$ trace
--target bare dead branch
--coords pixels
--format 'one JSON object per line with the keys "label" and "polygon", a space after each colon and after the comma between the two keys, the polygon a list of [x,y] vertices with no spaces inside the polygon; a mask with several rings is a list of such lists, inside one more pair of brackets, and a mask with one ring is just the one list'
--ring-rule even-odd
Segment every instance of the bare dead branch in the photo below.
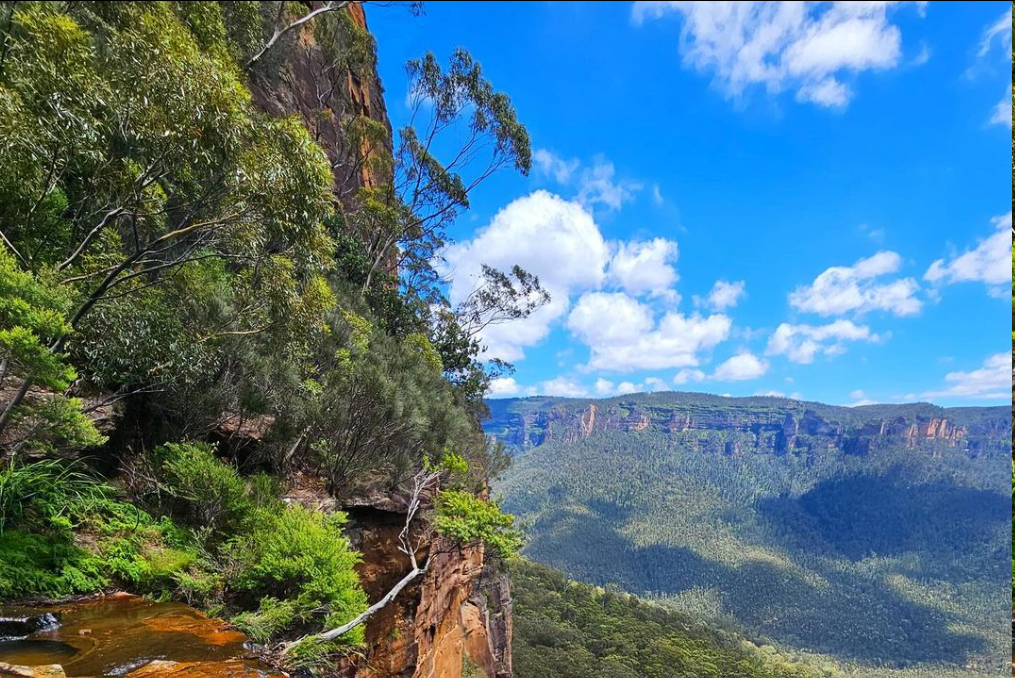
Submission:
{"label": "bare dead branch", "polygon": [[308,640],[314,642],[328,642],[336,639],[365,623],[369,618],[392,602],[398,594],[416,579],[426,573],[432,560],[431,554],[421,566],[417,561],[416,552],[422,544],[412,542],[411,535],[415,518],[421,508],[423,497],[440,478],[440,472],[424,470],[415,474],[404,526],[399,536],[399,550],[409,557],[411,570],[380,599],[355,618],[340,626],[287,644],[282,649],[282,656],[286,655],[300,642]]}
{"label": "bare dead branch", "polygon": [[285,4],[283,0],[280,4],[279,12],[276,17],[275,26],[271,37],[258,53],[253,56],[245,65],[245,69],[250,69],[270,49],[284,36],[291,31],[307,23],[320,15],[330,12],[343,9],[353,3],[349,2],[326,2],[324,6],[310,12],[306,15],[280,29]]}

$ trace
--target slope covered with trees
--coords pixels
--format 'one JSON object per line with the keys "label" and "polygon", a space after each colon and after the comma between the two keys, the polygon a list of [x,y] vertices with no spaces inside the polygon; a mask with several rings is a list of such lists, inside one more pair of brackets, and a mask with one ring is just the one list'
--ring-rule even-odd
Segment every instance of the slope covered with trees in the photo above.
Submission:
{"label": "slope covered with trees", "polygon": [[607,678],[668,678],[672,676],[694,676],[698,678],[821,678],[834,675],[834,668],[819,661],[781,655],[771,647],[757,647],[736,634],[711,628],[699,619],[673,611],[622,592],[605,590],[568,580],[560,573],[527,561],[519,561],[511,568],[515,610],[515,668],[517,678],[584,678],[588,676]]}
{"label": "slope covered with trees", "polygon": [[[649,596],[675,608],[744,630],[750,637],[828,656],[843,667],[908,669],[911,675],[941,675],[945,670],[1005,672],[1008,638],[1003,586],[1010,551],[1009,508],[1004,502],[1003,451],[972,453],[965,447],[874,446],[864,453],[829,446],[797,447],[794,453],[777,453],[707,441],[738,434],[736,430],[663,431],[644,426],[642,431],[617,429],[594,432],[586,438],[559,435],[519,456],[498,487],[507,508],[521,517],[528,539],[525,554],[580,580]],[[954,413],[971,430],[977,419],[1009,421],[1007,408]],[[629,407],[663,407],[669,394],[627,397]],[[543,402],[538,407],[584,409],[586,403]],[[723,399],[705,397],[700,407],[723,408]],[[681,408],[696,396],[674,394]],[[752,403],[730,402],[727,406],[742,411]]]}

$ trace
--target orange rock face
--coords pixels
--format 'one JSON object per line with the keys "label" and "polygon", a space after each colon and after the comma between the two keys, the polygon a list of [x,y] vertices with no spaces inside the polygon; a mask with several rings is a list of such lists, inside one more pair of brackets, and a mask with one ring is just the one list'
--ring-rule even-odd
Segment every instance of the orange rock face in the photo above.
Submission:
{"label": "orange rock face", "polygon": [[[420,580],[406,588],[395,601],[369,620],[366,630],[366,655],[344,658],[336,670],[344,678],[460,678],[466,655],[491,678],[510,678],[510,609],[499,604],[507,594],[489,596],[498,606],[498,610],[488,611],[485,596],[476,595],[486,564],[483,548],[460,548],[436,537],[428,547],[434,554],[427,574]],[[364,559],[359,567],[361,579],[371,601],[380,598],[409,570],[407,559],[398,549],[397,537],[404,517],[398,513],[360,507],[351,511],[353,534]]]}
{"label": "orange rock face", "polygon": [[266,678],[267,674],[242,661],[211,662],[202,662],[184,663],[160,660],[156,660],[134,671],[127,674],[128,678]]}

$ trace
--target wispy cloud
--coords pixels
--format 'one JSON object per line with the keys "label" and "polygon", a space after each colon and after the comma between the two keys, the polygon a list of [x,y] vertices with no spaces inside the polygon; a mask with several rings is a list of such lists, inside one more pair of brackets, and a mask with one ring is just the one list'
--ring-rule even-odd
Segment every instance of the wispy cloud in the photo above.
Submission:
{"label": "wispy cloud", "polygon": [[766,349],[766,355],[783,355],[793,362],[801,364],[811,364],[817,355],[835,356],[846,352],[846,343],[857,342],[875,343],[882,340],[881,336],[872,332],[867,325],[858,325],[851,321],[841,319],[829,324],[816,326],[804,324],[798,325],[782,323],[770,337]]}
{"label": "wispy cloud", "polygon": [[609,211],[619,211],[624,204],[632,202],[644,186],[641,182],[631,179],[618,177],[614,164],[602,155],[596,155],[588,165],[574,158],[565,158],[549,150],[541,148],[533,152],[533,159],[537,174],[551,179],[561,186],[572,189],[575,194],[575,200],[591,209],[603,209]]}
{"label": "wispy cloud", "polygon": [[954,371],[945,375],[946,387],[939,390],[924,392],[923,398],[939,398],[946,397],[980,399],[1007,399],[1010,394],[1008,390],[1012,369],[1012,356],[1008,351],[989,356],[980,368],[969,371]]}
{"label": "wispy cloud", "polygon": [[[983,72],[995,72],[996,64],[1003,63],[1010,66],[1012,47],[1012,10],[1010,4],[1008,10],[995,21],[983,30],[979,42],[976,59],[966,72],[966,77],[975,78]],[[991,124],[1012,127],[1012,82],[1008,80],[1003,98],[992,108],[988,119]]]}
{"label": "wispy cloud", "polygon": [[882,251],[870,257],[859,260],[850,266],[837,266],[826,269],[810,285],[797,288],[789,297],[791,306],[797,310],[827,316],[841,315],[849,313],[862,314],[877,310],[885,311],[898,316],[914,315],[920,311],[923,303],[915,296],[919,289],[919,284],[912,278],[904,278],[883,282],[884,277],[897,272],[901,265],[901,257],[893,251]]}
{"label": "wispy cloud", "polygon": [[1012,242],[1009,236],[1012,226],[1012,212],[991,219],[995,228],[994,233],[983,239],[973,248],[967,249],[962,253],[934,261],[923,276],[926,281],[938,284],[950,284],[962,282],[981,282],[989,286],[994,295],[1004,297],[1008,292],[1007,286],[1011,283],[1010,261],[1012,254]]}
{"label": "wispy cloud", "polygon": [[[681,51],[685,65],[712,74],[715,84],[731,98],[740,98],[749,87],[759,86],[771,93],[794,91],[797,100],[831,108],[841,108],[847,105],[855,94],[848,80],[860,72],[886,70],[898,66],[903,53],[901,31],[891,20],[890,14],[900,2],[845,2],[823,3],[779,2],[708,2],[638,1],[632,7],[632,20],[637,25],[672,14],[682,17]],[[922,10],[925,3],[914,3]]]}

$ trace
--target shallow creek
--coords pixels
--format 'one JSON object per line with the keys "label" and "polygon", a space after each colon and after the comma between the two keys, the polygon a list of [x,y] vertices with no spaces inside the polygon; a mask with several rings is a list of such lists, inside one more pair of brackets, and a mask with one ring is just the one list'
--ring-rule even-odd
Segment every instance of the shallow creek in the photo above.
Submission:
{"label": "shallow creek", "polygon": [[278,675],[248,658],[245,636],[185,605],[177,603],[155,603],[131,595],[114,595],[97,599],[52,606],[24,608],[0,608],[0,676],[28,676],[40,678],[78,677],[101,678],[121,676],[132,678],[273,678]]}

